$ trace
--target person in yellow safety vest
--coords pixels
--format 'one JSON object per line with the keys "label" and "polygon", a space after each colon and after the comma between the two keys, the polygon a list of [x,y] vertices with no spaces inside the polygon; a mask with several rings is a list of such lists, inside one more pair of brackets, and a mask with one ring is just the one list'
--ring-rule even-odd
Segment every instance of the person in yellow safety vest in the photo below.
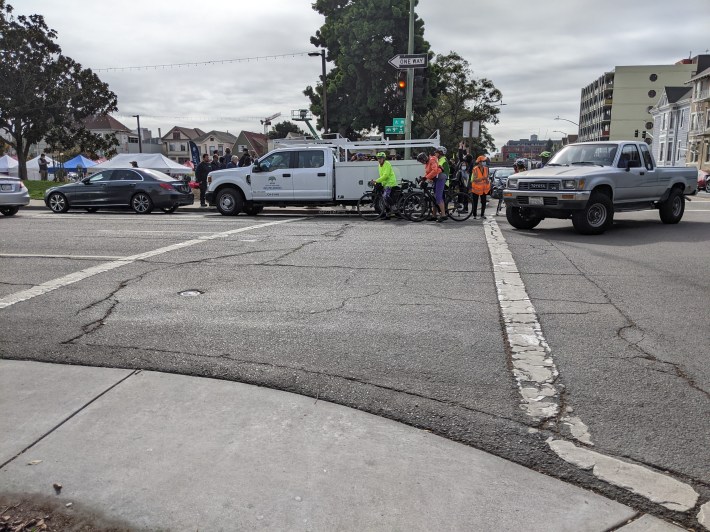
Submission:
{"label": "person in yellow safety vest", "polygon": [[485,219],[486,196],[490,190],[489,170],[485,163],[487,159],[485,156],[481,155],[476,160],[476,165],[474,166],[471,178],[472,206],[473,214],[473,218],[476,219],[476,217],[479,195],[481,199],[481,219]]}
{"label": "person in yellow safety vest", "polygon": [[378,163],[379,178],[373,182],[382,185],[384,189],[383,196],[385,200],[385,204],[387,211],[384,218],[389,220],[391,207],[390,202],[391,189],[397,185],[397,178],[389,161],[387,161],[387,155],[383,152],[378,152],[376,156]]}

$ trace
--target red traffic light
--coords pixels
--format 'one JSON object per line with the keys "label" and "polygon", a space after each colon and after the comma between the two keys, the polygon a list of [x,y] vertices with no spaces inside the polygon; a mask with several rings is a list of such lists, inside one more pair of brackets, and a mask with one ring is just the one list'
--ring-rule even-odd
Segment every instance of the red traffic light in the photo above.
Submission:
{"label": "red traffic light", "polygon": [[399,79],[398,82],[398,87],[401,89],[405,89],[406,87],[406,79]]}

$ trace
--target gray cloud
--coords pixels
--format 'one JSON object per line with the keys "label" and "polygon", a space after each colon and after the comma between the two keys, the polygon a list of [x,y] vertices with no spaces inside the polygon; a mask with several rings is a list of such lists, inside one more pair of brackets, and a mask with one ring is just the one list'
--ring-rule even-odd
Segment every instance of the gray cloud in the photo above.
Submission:
{"label": "gray cloud", "polygon": [[[574,125],[554,119],[557,115],[578,122],[580,89],[616,65],[668,64],[710,48],[707,26],[710,4],[707,0],[687,0],[676,8],[664,2],[640,3],[620,0],[597,0],[593,3],[564,0],[543,0],[528,4],[515,0],[483,0],[474,3],[463,0],[420,0],[416,13],[425,21],[425,36],[435,53],[457,52],[470,62],[476,76],[491,79],[504,95],[499,125],[490,127],[499,148],[509,139],[527,138],[531,134],[560,137],[553,129],[574,133]],[[324,22],[307,0],[225,1],[149,0],[118,3],[87,0],[9,0],[19,14],[40,13],[58,33],[63,52],[88,67],[97,68],[181,63],[275,55],[314,50],[309,39]],[[288,120],[291,110],[307,107],[308,101],[301,92],[308,85],[315,85],[321,72],[320,58],[300,56],[196,67],[98,73],[118,95],[121,118],[128,127],[136,127],[130,115],[141,114],[141,126],[165,132],[174,125],[225,130],[235,133],[243,129],[261,131],[258,120],[235,120],[241,117],[263,117],[279,112]],[[383,68],[389,68],[384,56]]]}

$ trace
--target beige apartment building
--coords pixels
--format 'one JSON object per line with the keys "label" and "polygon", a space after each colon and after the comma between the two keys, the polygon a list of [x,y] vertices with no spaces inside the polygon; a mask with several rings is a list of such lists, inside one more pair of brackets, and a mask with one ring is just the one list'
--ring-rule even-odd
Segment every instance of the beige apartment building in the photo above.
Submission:
{"label": "beige apartment building", "polygon": [[710,55],[701,55],[669,65],[616,66],[613,71],[605,73],[596,80],[582,89],[579,122],[579,141],[610,140],[624,140],[645,137],[650,145],[653,128],[653,118],[650,113],[667,86],[682,86],[698,73],[710,67]]}

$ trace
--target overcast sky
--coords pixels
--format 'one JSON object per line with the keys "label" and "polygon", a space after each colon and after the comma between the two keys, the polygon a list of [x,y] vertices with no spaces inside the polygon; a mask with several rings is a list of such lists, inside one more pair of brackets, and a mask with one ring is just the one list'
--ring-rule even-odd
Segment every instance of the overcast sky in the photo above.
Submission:
{"label": "overcast sky", "polygon": [[[303,88],[316,84],[321,73],[321,60],[301,53],[315,50],[309,40],[325,20],[312,9],[310,0],[199,0],[126,0],[119,2],[88,0],[8,0],[18,14],[43,14],[49,27],[58,31],[58,41],[64,54],[93,69],[186,63],[292,54],[292,56],[194,67],[147,69],[96,72],[118,96],[118,119],[131,129],[136,127],[134,115],[141,115],[141,126],[163,134],[175,125],[228,131],[237,135],[241,130],[264,131],[258,119],[281,112],[275,122],[290,118],[292,110],[309,107]],[[491,128],[499,150],[509,139],[561,137],[559,132],[576,133],[575,125],[553,119],[558,116],[578,123],[580,89],[616,65],[669,64],[710,50],[710,0],[685,0],[676,4],[660,0],[635,1],[629,0],[538,0],[534,3],[516,0],[420,0],[416,13],[425,21],[425,37],[437,55],[455,51],[471,63],[476,76],[490,78],[504,95],[500,124]],[[387,56],[382,58],[383,68],[390,69]]]}

